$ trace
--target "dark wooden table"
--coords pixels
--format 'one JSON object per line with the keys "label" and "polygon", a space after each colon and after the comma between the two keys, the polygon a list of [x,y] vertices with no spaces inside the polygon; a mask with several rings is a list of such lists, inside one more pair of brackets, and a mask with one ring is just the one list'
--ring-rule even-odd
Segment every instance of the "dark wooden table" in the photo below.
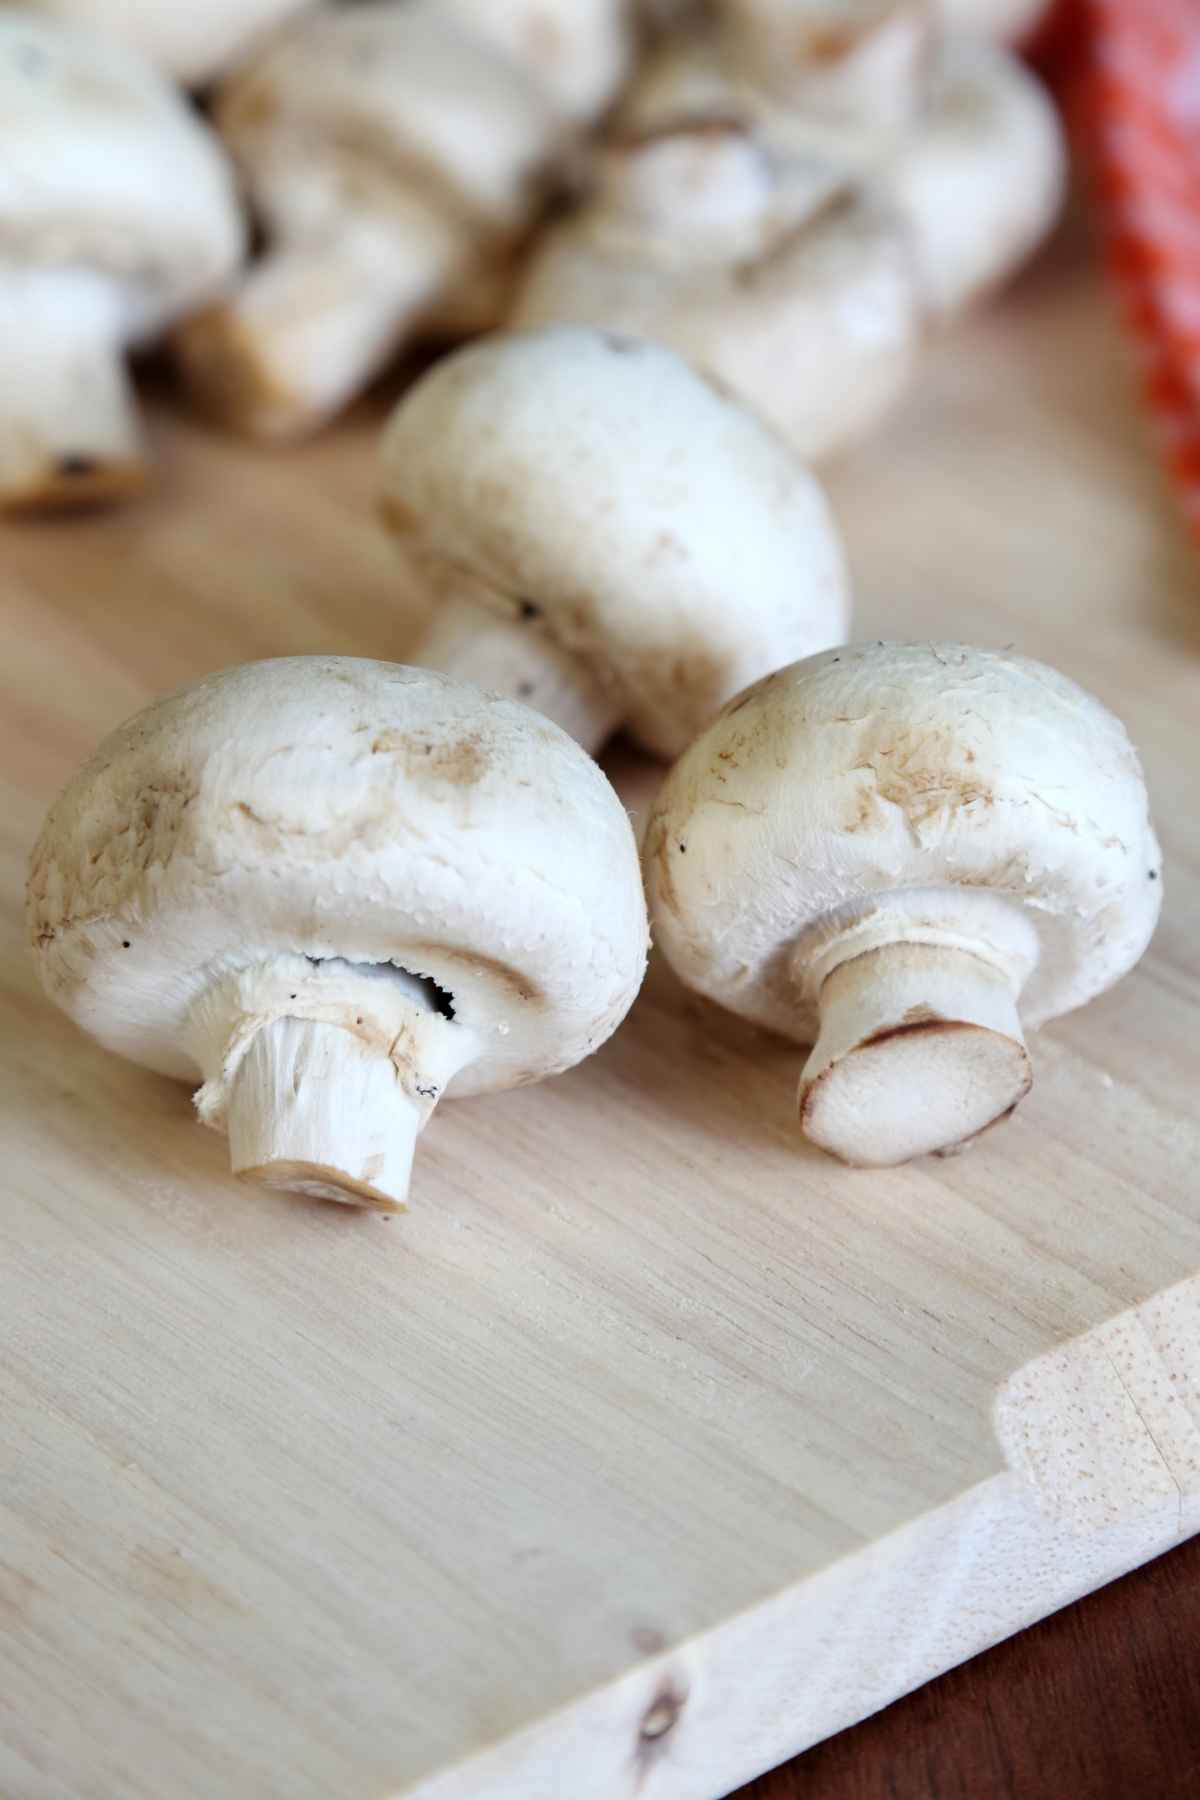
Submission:
{"label": "dark wooden table", "polygon": [[736,1800],[953,1800],[1200,1800],[1200,1538],[1015,1637],[741,1790]]}

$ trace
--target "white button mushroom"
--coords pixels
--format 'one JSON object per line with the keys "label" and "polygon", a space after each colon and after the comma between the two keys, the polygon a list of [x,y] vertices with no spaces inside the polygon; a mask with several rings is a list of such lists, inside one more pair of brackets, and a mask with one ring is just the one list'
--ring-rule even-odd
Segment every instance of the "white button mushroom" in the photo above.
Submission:
{"label": "white button mushroom", "polygon": [[613,147],[597,162],[595,190],[586,205],[542,237],[517,288],[508,323],[518,329],[562,321],[600,326],[659,340],[729,387],[744,403],[779,430],[803,458],[817,460],[846,448],[871,432],[904,393],[912,372],[921,316],[907,231],[894,209],[845,185],[833,163],[774,151],[762,138],[732,123],[719,121]]}
{"label": "white button mushroom", "polygon": [[413,659],[528,701],[593,749],[622,721],[653,754],[676,755],[731,694],[772,667],[844,637],[848,606],[844,559],[823,493],[806,468],[773,433],[660,346],[582,328],[558,327],[481,341],[436,364],[403,398],[383,437],[380,507],[397,543],[409,587],[435,605],[432,627]]}
{"label": "white button mushroom", "polygon": [[637,857],[627,814],[599,769],[559,730],[529,711],[429,672],[349,658],[294,658],[245,666],[213,677],[144,711],[112,735],[52,806],[31,861],[26,915],[42,978],[51,998],[105,1046],[161,1074],[197,1080],[200,1118],[229,1135],[232,1167],[248,1180],[386,1210],[404,1204],[415,1142],[438,1101],[526,1084],[574,1065],[610,1036],[633,1001],[645,967],[647,928]]}
{"label": "white button mushroom", "polygon": [[202,86],[247,52],[255,39],[312,0],[24,0],[29,8],[120,39],[176,80],[188,86]]}
{"label": "white button mushroom", "polygon": [[955,645],[880,643],[830,651],[777,673],[733,701],[671,770],[647,823],[643,859],[656,941],[685,982],[730,1010],[813,1047],[799,1084],[802,1127],[811,1140],[853,1164],[884,1165],[963,1143],[1012,1110],[1031,1084],[1024,1030],[1086,1003],[1133,967],[1151,936],[1162,900],[1161,865],[1138,759],[1119,720],[1064,676],[1027,658]]}
{"label": "white button mushroom", "polygon": [[350,400],[413,335],[504,265],[535,217],[569,132],[564,117],[524,70],[480,43],[433,0],[396,1],[301,17],[218,92],[214,118],[243,170],[271,242],[239,293],[190,322],[177,341],[185,371],[203,400],[230,424],[261,437],[291,437],[314,429]]}
{"label": "white button mushroom", "polygon": [[929,101],[920,124],[897,155],[878,169],[879,188],[905,220],[912,242],[922,306],[929,316],[943,317],[958,313],[1021,266],[1044,239],[1058,218],[1065,190],[1066,152],[1057,110],[1039,81],[1008,50],[984,42],[954,37],[943,45],[934,65]]}
{"label": "white button mushroom", "polygon": [[112,499],[136,491],[146,483],[145,454],[122,361],[124,349],[152,337],[174,317],[208,299],[236,269],[245,241],[231,173],[214,137],[163,77],[122,46],[20,10],[1,10],[0,32],[0,508],[44,507]]}

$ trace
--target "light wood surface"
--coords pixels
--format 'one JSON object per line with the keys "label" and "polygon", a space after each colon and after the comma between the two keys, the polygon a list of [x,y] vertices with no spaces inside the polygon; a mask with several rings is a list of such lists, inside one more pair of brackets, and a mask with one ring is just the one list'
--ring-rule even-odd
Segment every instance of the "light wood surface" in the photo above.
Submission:
{"label": "light wood surface", "polygon": [[[996,309],[937,346],[908,410],[832,480],[857,569],[860,634],[963,636],[1056,661],[1124,715],[1143,751],[1166,853],[1166,916],[1144,964],[1110,996],[1032,1038],[1036,1088],[1014,1121],[964,1157],[883,1173],[846,1171],[805,1146],[794,1123],[795,1050],[705,1017],[660,966],[620,1035],[590,1063],[541,1088],[445,1108],[426,1135],[408,1217],[394,1221],[242,1188],[225,1173],[225,1145],[193,1122],[187,1093],[93,1049],[42,1000],[21,943],[22,860],[51,794],[104,731],[152,696],[223,664],[311,650],[399,656],[412,635],[384,537],[368,515],[377,402],[313,448],[284,457],[240,451],[160,406],[161,487],[145,504],[99,520],[7,528],[0,537],[0,930],[0,1110],[0,1793],[8,1800],[329,1800],[621,1800],[707,1800],[1200,1527],[1200,811],[1196,808],[1200,582],[1136,423],[1122,351],[1085,252],[1068,244]],[[634,806],[644,805],[654,772],[618,749],[609,762]]]}

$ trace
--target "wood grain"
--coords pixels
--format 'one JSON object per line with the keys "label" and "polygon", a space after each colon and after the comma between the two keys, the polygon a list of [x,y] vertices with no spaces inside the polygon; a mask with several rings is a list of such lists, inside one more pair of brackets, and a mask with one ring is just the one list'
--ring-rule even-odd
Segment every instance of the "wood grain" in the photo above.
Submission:
{"label": "wood grain", "polygon": [[[182,1090],[102,1055],[43,1002],[20,942],[22,860],[48,799],[103,732],[148,698],[216,667],[258,655],[319,651],[401,656],[415,629],[370,506],[378,398],[330,437],[289,457],[243,451],[159,405],[160,490],[142,506],[101,519],[7,529],[0,540],[0,1128],[0,1793],[10,1800],[421,1796],[421,1800],[708,1800],[1200,1527],[1200,1129],[1195,1104],[1200,1003],[1200,819],[1194,798],[1200,609],[1194,564],[1139,439],[1117,339],[1085,254],[1069,244],[998,308],[930,350],[924,382],[903,416],[832,481],[856,566],[861,634],[964,636],[1055,660],[1124,714],[1144,751],[1167,857],[1166,915],[1146,962],[1118,991],[1034,1038],[1035,1090],[1014,1121],[967,1156],[880,1174],[842,1170],[802,1144],[793,1116],[797,1053],[704,1015],[658,966],[624,1031],[590,1063],[543,1087],[445,1108],[423,1141],[411,1215],[394,1223],[238,1187]],[[609,764],[636,809],[656,774],[618,748]],[[1055,1450],[1066,1429],[1104,1454],[1100,1484]]]}
{"label": "wood grain", "polygon": [[982,1655],[858,1726],[740,1790],[737,1800],[1120,1800],[1153,1795],[1155,1800],[1190,1800],[1200,1789],[1200,1666],[1179,1647],[1200,1642],[1200,1544],[1192,1542]]}

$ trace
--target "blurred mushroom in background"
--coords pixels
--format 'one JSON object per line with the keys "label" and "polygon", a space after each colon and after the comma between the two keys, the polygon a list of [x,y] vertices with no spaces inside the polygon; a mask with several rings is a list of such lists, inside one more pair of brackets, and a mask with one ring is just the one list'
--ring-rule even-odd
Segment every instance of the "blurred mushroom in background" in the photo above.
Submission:
{"label": "blurred mushroom in background", "polygon": [[244,57],[260,37],[313,0],[22,0],[28,9],[114,37],[143,55],[167,75],[189,87],[204,86]]}
{"label": "blurred mushroom in background", "polygon": [[813,459],[841,450],[878,424],[905,389],[919,323],[959,312],[1018,268],[1051,228],[1062,198],[1066,158],[1057,114],[1037,81],[1009,51],[980,37],[943,31],[928,6],[906,0],[725,0],[652,52],[624,97],[579,206],[536,245],[508,321],[516,326],[575,320],[658,338],[723,380]]}
{"label": "blurred mushroom in background", "polygon": [[[740,116],[753,118],[765,141],[844,177],[851,173],[878,186],[898,209],[910,235],[925,300],[937,315],[958,310],[1016,271],[1040,243],[1058,215],[1067,160],[1058,115],[1040,83],[1012,53],[986,38],[1001,23],[999,6],[953,4],[955,29],[923,0],[719,0],[708,27],[653,58],[623,109],[626,123],[658,130],[722,98]],[[1009,26],[1034,23],[1036,8],[1006,8]]]}
{"label": "blurred mushroom in background", "polygon": [[[503,302],[505,276],[571,158],[585,109],[579,82],[557,84],[497,46],[498,31],[481,36],[470,26],[468,0],[393,0],[303,16],[273,37],[262,53],[223,84],[215,96],[214,117],[241,170],[267,238],[266,250],[239,291],[188,324],[176,344],[187,378],[204,403],[228,424],[253,436],[286,440],[310,433],[345,406],[395,354],[420,335],[488,325]],[[608,15],[590,6],[576,45],[581,56]]]}
{"label": "blurred mushroom in background", "polygon": [[0,509],[41,509],[117,500],[143,489],[148,475],[146,454],[123,359],[127,351],[154,338],[173,320],[211,298],[236,272],[244,250],[244,230],[233,177],[217,139],[179,93],[151,65],[124,44],[27,11],[0,11]]}
{"label": "blurred mushroom in background", "polygon": [[727,386],[809,459],[820,459],[859,440],[877,426],[908,385],[919,332],[917,289],[909,242],[895,211],[850,182],[814,196],[812,165],[768,146],[755,130],[716,121],[611,147],[599,158],[590,202],[542,239],[519,286],[509,322],[519,329],[566,320],[660,341]]}
{"label": "blurred mushroom in background", "polygon": [[1056,108],[1038,80],[1014,56],[1000,46],[965,36],[947,38],[934,62],[927,106],[920,122],[899,154],[878,171],[879,190],[894,204],[907,225],[916,265],[922,305],[928,317],[944,319],[964,310],[1017,271],[1045,239],[1059,215],[1066,187],[1066,150]]}

